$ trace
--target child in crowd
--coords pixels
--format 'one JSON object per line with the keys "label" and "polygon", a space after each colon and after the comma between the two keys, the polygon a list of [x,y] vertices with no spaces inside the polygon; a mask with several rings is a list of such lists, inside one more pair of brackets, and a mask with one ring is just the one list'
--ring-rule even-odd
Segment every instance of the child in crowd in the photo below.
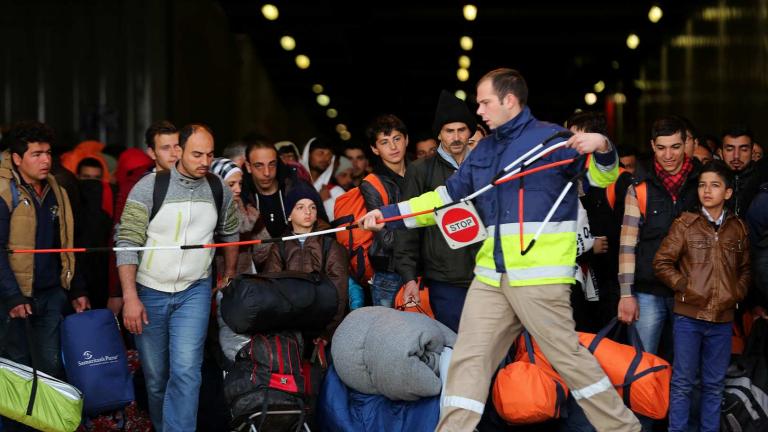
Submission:
{"label": "child in crowd", "polygon": [[[285,242],[282,252],[281,245],[276,243],[272,245],[264,269],[265,273],[285,271],[295,271],[308,273],[317,272],[325,274],[335,287],[338,294],[337,312],[325,329],[318,329],[319,337],[326,343],[330,341],[334,331],[342,321],[347,306],[348,292],[348,270],[349,260],[345,249],[333,237],[321,236],[313,236]],[[298,183],[289,192],[284,203],[289,223],[287,235],[301,234],[331,228],[328,224],[317,217],[317,211],[322,205],[319,194],[310,185]]]}
{"label": "child in crowd", "polygon": [[720,409],[726,371],[730,360],[732,324],[737,303],[745,297],[750,283],[750,268],[747,232],[745,224],[733,214],[727,212],[724,204],[733,194],[731,174],[722,161],[712,161],[703,168],[698,180],[698,196],[701,207],[699,213],[686,212],[674,221],[668,235],[663,241],[654,259],[655,275],[675,292],[674,321],[673,332],[674,356],[669,415],[669,432],[688,431],[691,391],[699,371],[701,380],[701,417],[697,421],[701,432],[719,431]]}

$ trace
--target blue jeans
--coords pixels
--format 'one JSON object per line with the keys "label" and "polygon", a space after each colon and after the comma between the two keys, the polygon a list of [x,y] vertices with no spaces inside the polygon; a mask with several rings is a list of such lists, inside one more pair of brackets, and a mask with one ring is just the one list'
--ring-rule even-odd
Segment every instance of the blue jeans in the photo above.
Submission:
{"label": "blue jeans", "polygon": [[465,299],[468,291],[468,287],[457,286],[448,283],[431,280],[427,280],[426,285],[429,290],[429,301],[436,320],[458,333],[460,319]]}
{"label": "blue jeans", "polygon": [[634,324],[645,350],[650,353],[657,354],[659,342],[666,322],[672,320],[674,301],[674,297],[666,297],[644,293],[635,293],[639,309],[639,320]]}
{"label": "blue jeans", "polygon": [[[60,326],[64,314],[70,310],[67,293],[63,288],[54,288],[33,293],[32,308],[33,314],[29,318],[32,328],[34,343],[38,353],[37,367],[41,371],[56,377],[63,378],[63,371],[60,353]],[[0,356],[24,365],[32,366],[26,331],[25,319],[11,319],[8,314],[9,310],[3,305],[0,309]],[[30,431],[34,429],[4,418],[0,424],[5,427],[4,431]]]}
{"label": "blue jeans", "polygon": [[730,359],[731,349],[732,323],[716,323],[698,320],[675,314],[673,331],[674,339],[674,359],[670,395],[669,432],[683,432],[688,430],[691,392],[699,370],[701,379],[701,398],[699,426],[699,432],[718,432],[720,425],[720,414],[724,381]]}
{"label": "blue jeans", "polygon": [[183,432],[196,430],[196,422],[204,346],[209,318],[211,303],[211,278],[198,280],[184,291],[172,293],[163,292],[146,287],[137,284],[138,295],[145,308],[149,323],[145,325],[141,335],[136,335],[135,339],[146,381],[150,415],[154,427],[157,432]]}
{"label": "blue jeans", "polygon": [[378,306],[393,307],[396,294],[403,283],[401,276],[399,274],[391,272],[375,272],[371,282],[371,287],[372,301],[374,306]]}

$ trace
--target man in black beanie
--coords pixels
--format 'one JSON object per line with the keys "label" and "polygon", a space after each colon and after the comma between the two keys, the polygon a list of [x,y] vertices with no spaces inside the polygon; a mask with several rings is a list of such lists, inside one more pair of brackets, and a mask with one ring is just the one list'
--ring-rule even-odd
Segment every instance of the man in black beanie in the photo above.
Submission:
{"label": "man in black beanie", "polygon": [[[395,250],[401,251],[396,256],[396,271],[402,275],[405,282],[405,298],[419,302],[417,277],[421,276],[429,290],[429,300],[436,319],[456,332],[467,290],[473,278],[474,258],[479,248],[480,243],[456,250],[450,248],[436,225],[422,230],[395,231]],[[477,125],[475,119],[463,101],[443,89],[438,102],[433,127],[434,136],[438,138],[439,144],[436,155],[414,162],[408,169],[405,178],[404,198],[409,199],[443,185],[466,158],[469,153],[468,141],[475,132]]]}

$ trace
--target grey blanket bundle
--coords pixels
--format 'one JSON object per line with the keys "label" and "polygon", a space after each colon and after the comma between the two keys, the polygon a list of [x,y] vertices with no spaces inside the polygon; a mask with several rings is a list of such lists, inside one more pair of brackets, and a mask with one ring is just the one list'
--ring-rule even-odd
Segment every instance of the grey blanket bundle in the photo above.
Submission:
{"label": "grey blanket bundle", "polygon": [[446,346],[453,347],[457,335],[445,326],[423,314],[406,312],[379,306],[357,309],[348,315],[336,330],[331,346],[335,368],[341,380],[352,389],[367,394],[380,394],[392,400],[403,400],[410,401],[440,394],[442,385],[439,373],[440,355]]}

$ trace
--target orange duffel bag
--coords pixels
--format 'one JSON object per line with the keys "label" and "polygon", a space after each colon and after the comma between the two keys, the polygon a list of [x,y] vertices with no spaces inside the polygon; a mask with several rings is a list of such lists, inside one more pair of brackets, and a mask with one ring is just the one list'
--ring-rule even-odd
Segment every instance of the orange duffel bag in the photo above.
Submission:
{"label": "orange duffel bag", "polygon": [[528,332],[524,330],[518,340],[518,348],[514,360],[497,373],[493,386],[493,402],[497,412],[505,421],[514,424],[531,424],[559,418],[568,396],[568,390],[566,384],[544,357]]}
{"label": "orange duffel bag", "polygon": [[645,352],[636,329],[632,326],[627,327],[629,341],[632,346],[619,343],[606,338],[621,323],[615,318],[596,335],[589,333],[579,333],[579,339],[581,344],[589,349],[593,354],[604,371],[623,399],[626,406],[634,412],[653,419],[662,419],[666,416],[669,405],[670,383],[672,371],[670,364],[658,356]]}

